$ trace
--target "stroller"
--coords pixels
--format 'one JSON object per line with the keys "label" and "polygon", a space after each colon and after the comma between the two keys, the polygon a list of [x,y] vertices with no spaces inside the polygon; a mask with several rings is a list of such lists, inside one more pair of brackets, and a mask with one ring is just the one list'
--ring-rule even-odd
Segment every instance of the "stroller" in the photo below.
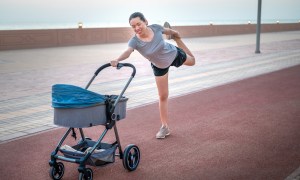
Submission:
{"label": "stroller", "polygon": [[[120,69],[123,67],[131,67],[133,70],[131,76],[126,85],[118,96],[114,95],[106,95],[104,96],[87,90],[99,72],[112,65],[108,63],[98,68],[92,78],[84,89],[76,86],[56,84],[52,88],[52,105],[54,108],[54,124],[61,126],[67,127],[68,129],[61,139],[55,149],[51,154],[51,158],[49,162],[50,167],[49,174],[52,179],[57,180],[61,179],[64,174],[64,164],[60,161],[64,161],[79,164],[78,170],[79,172],[79,180],[93,180],[93,172],[91,168],[87,168],[86,165],[93,166],[103,166],[114,162],[115,156],[119,156],[123,163],[124,168],[129,171],[133,171],[137,168],[140,161],[140,150],[136,145],[132,144],[128,145],[123,153],[119,138],[116,123],[117,121],[125,118],[126,114],[126,103],[128,98],[122,96],[137,72],[135,68],[132,64],[126,63],[119,63],[116,69]],[[82,128],[96,126],[98,125],[102,125],[106,127],[97,141],[93,141],[92,139],[85,136]],[[63,145],[63,143],[72,131],[72,136],[76,138],[76,134],[74,128],[78,128],[80,133],[81,139],[74,146]],[[111,144],[102,142],[103,139],[107,132],[112,128],[114,129],[116,141]],[[79,98],[74,103],[74,93],[76,96],[76,92]],[[119,154],[116,154],[116,149],[119,149]]]}

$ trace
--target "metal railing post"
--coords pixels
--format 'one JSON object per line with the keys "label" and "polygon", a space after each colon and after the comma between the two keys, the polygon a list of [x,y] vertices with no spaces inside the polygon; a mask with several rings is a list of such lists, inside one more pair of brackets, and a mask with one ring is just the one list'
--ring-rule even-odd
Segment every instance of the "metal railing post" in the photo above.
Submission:
{"label": "metal railing post", "polygon": [[258,11],[257,18],[256,33],[256,48],[255,53],[258,53],[256,54],[260,53],[260,41],[261,25],[261,8],[262,0],[258,0]]}

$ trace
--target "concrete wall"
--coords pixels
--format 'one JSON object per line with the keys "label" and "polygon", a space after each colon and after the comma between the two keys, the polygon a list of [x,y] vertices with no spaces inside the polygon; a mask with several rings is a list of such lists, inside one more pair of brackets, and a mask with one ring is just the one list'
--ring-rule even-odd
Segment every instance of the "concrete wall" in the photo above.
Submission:
{"label": "concrete wall", "polygon": [[[0,50],[35,48],[50,47],[69,46],[80,45],[97,44],[110,43],[127,42],[134,33],[130,27],[127,28],[89,28],[67,29],[26,30],[4,30],[0,31]],[[195,37],[217,36],[226,35],[243,34],[256,33],[256,24],[246,24],[244,25],[214,25],[192,26],[175,26],[173,28],[179,31],[182,37],[186,38]],[[296,31],[300,30],[300,23],[292,23],[290,24],[264,24],[260,27],[262,32]]]}

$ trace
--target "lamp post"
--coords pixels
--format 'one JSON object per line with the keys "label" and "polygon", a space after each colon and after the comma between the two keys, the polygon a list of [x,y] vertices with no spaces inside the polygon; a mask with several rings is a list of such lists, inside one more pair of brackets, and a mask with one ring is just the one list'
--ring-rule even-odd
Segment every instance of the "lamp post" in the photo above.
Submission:
{"label": "lamp post", "polygon": [[258,11],[257,18],[256,33],[256,48],[255,53],[258,53],[256,54],[260,53],[260,39],[261,23],[261,8],[262,0],[258,0]]}

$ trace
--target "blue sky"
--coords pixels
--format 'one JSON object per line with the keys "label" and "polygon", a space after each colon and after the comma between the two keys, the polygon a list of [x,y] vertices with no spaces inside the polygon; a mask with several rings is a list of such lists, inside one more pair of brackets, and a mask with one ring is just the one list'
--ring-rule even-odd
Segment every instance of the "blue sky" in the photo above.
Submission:
{"label": "blue sky", "polygon": [[[198,23],[200,24],[212,22],[226,22],[255,20],[257,16],[257,0],[167,0],[153,0],[149,1],[133,0],[69,0],[0,0],[0,26],[8,24],[57,24],[72,23],[76,24],[81,20],[84,24],[95,23],[111,26],[115,25],[128,26],[128,18],[131,13],[137,11],[143,12],[150,23],[161,23],[165,21],[169,21],[175,25],[182,25],[190,23]],[[262,20],[296,20],[297,23],[300,19],[300,0],[262,0]]]}

